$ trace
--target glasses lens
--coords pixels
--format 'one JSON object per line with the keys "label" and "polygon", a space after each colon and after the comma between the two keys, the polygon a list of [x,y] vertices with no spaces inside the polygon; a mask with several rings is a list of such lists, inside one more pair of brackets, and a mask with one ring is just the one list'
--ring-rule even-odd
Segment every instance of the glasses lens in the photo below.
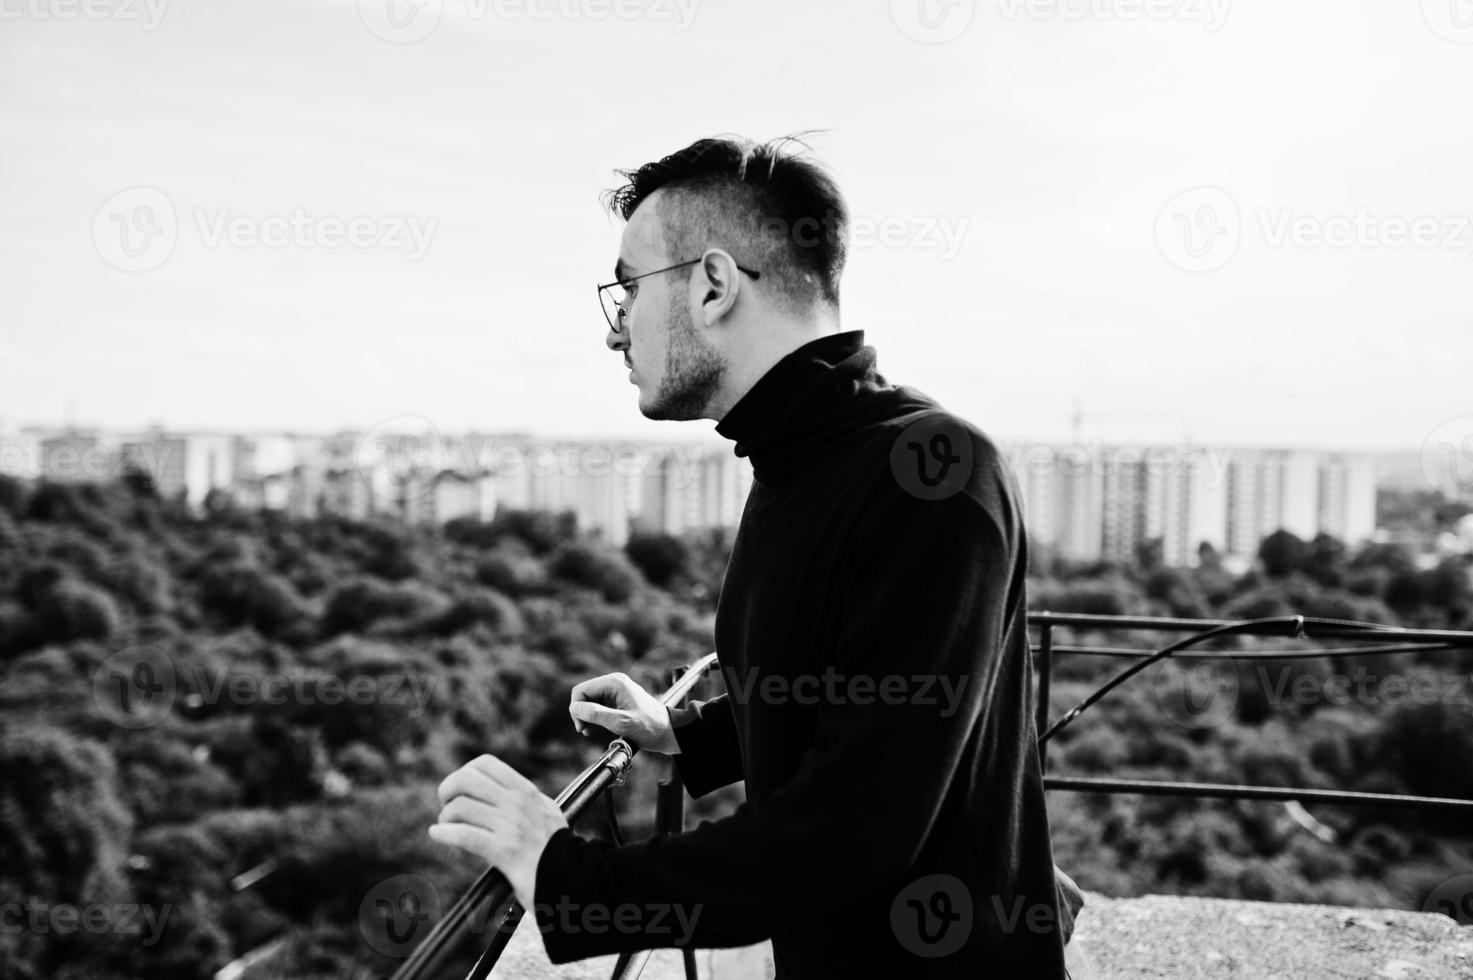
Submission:
{"label": "glasses lens", "polygon": [[599,290],[599,295],[604,314],[611,330],[617,332],[621,331],[620,316],[620,307],[619,302],[622,298],[623,290],[616,286]]}

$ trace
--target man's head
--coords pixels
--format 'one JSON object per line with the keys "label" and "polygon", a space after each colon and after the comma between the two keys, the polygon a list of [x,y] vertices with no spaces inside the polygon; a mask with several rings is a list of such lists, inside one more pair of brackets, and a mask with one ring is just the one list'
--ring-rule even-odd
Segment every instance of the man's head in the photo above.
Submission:
{"label": "man's head", "polygon": [[626,284],[622,315],[605,340],[610,349],[623,351],[640,394],[640,410],[651,419],[720,418],[776,360],[807,341],[838,330],[839,285],[846,253],[848,221],[846,204],[829,174],[798,152],[803,145],[790,138],[763,144],[737,139],[705,139],[636,170],[620,172],[628,182],[605,197],[610,210],[626,221],[614,278]]}

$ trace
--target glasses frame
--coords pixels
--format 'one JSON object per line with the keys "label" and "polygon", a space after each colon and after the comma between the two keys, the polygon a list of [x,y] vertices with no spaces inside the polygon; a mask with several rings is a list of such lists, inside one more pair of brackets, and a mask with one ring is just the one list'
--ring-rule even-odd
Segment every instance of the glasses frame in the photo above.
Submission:
{"label": "glasses frame", "polygon": [[[617,318],[611,318],[603,300],[604,291],[617,286],[622,287],[636,280],[682,268],[699,263],[704,259],[704,255],[694,259],[682,262],[663,268],[603,284],[596,286],[600,307],[612,331],[617,334],[623,333],[622,322],[628,314],[623,305],[609,294],[610,301],[618,311]],[[760,279],[760,272],[737,264],[736,269],[755,280]]]}

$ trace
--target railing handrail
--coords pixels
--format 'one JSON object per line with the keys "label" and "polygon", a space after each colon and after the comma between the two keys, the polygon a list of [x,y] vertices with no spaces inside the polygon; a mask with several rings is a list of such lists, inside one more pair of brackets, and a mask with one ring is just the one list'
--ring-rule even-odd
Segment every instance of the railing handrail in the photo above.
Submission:
{"label": "railing handrail", "polygon": [[[1080,628],[1103,627],[1180,632],[1198,632],[1229,625],[1242,620],[1226,619],[1203,619],[1168,617],[1126,616],[1039,611],[1027,613],[1027,624]],[[1399,641],[1410,643],[1446,643],[1454,645],[1473,645],[1473,631],[1415,629],[1372,623],[1355,623],[1346,619],[1343,626],[1315,626],[1315,637],[1336,639],[1393,636]],[[1276,630],[1266,627],[1259,630],[1246,630],[1247,635],[1272,635]]]}
{"label": "railing handrail", "polygon": [[[1416,809],[1473,811],[1473,800],[1315,789],[1307,787],[1277,787],[1150,780],[1104,779],[1080,777],[1045,777],[1045,788],[1071,791],[1244,799],[1292,800],[1343,805],[1397,806]],[[1117,647],[1054,644],[1055,628],[1100,628],[1194,632],[1205,632],[1247,622],[1234,620],[1062,613],[1040,611],[1027,614],[1028,625],[1040,627],[1039,643],[1032,645],[1039,674],[1035,720],[1038,732],[1048,732],[1053,657],[1064,654],[1142,658],[1157,657],[1156,651]],[[1181,651],[1177,656],[1199,659],[1233,659],[1280,660],[1359,655],[1388,655],[1401,652],[1473,649],[1473,631],[1412,629],[1372,623],[1315,619],[1313,634],[1304,633],[1306,639],[1351,639],[1380,641],[1394,638],[1395,643],[1361,647],[1310,648],[1282,651]],[[1247,623],[1237,634],[1283,636],[1282,625]],[[1041,767],[1047,772],[1047,740],[1039,746]]]}

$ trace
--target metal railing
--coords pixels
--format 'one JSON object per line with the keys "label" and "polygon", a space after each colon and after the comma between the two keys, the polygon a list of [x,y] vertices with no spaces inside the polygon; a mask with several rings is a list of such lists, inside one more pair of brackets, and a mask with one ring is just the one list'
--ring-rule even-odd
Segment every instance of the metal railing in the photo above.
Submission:
{"label": "metal railing", "polygon": [[[1047,790],[1231,799],[1254,799],[1342,805],[1473,811],[1473,800],[1380,793],[1327,790],[1311,788],[1066,776],[1048,776],[1048,741],[1040,742],[1040,758]],[[1039,733],[1049,732],[1050,699],[1055,658],[1062,655],[1134,659],[1141,660],[1159,656],[1158,651],[1141,648],[1056,643],[1055,631],[1062,628],[1160,631],[1170,633],[1201,633],[1237,625],[1237,635],[1283,636],[1282,627],[1265,624],[1262,628],[1230,620],[1187,619],[1041,612],[1029,613],[1027,623],[1040,631],[1033,648],[1038,676],[1036,722]],[[1293,660],[1391,654],[1414,651],[1458,650],[1473,653],[1473,632],[1417,629],[1321,620],[1302,634],[1308,639],[1376,641],[1372,644],[1284,650],[1185,650],[1172,654],[1173,659]]]}

